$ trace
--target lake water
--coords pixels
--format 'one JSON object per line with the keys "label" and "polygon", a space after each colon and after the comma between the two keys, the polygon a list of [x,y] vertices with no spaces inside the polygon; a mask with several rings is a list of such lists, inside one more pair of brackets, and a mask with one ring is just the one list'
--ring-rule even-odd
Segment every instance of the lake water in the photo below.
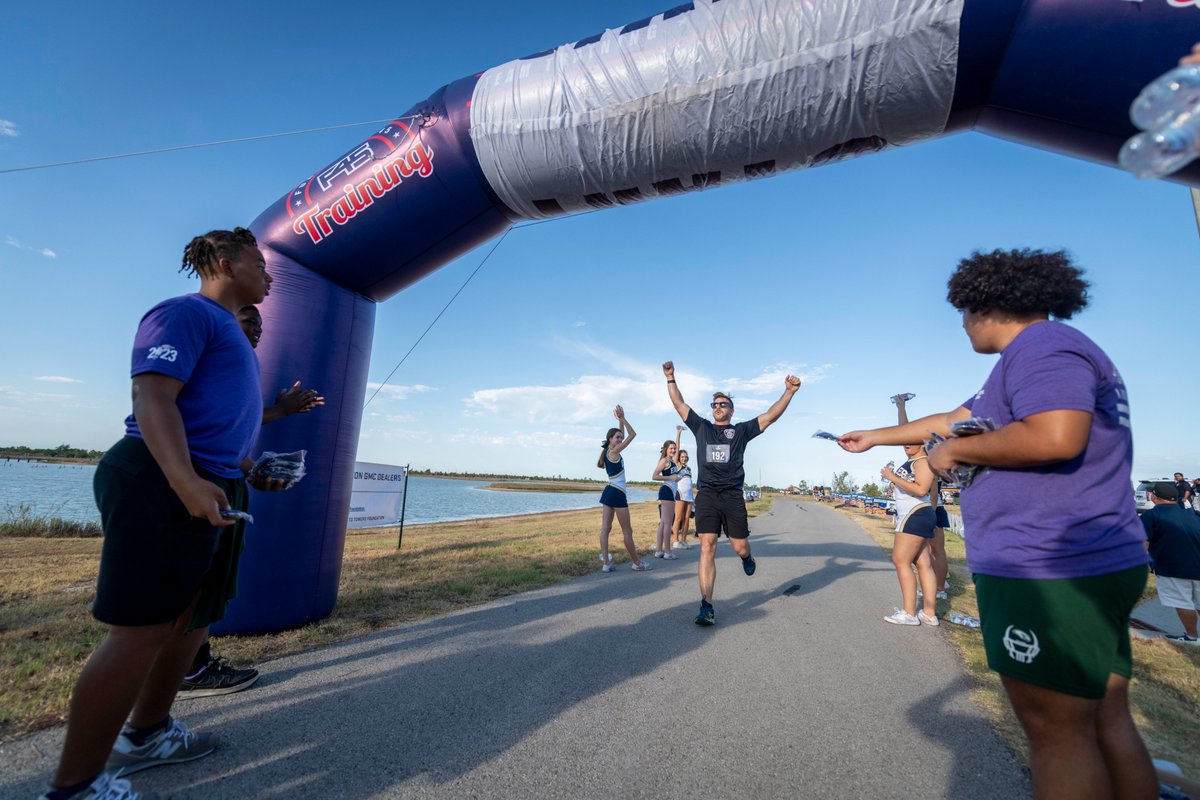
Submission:
{"label": "lake water", "polygon": [[[598,508],[599,490],[571,493],[487,490],[488,481],[471,481],[415,476],[409,479],[405,516],[405,524],[447,521],[579,509]],[[100,522],[92,494],[92,483],[95,467],[91,465],[64,465],[0,460],[0,519],[23,504],[31,507],[34,516],[55,516],[78,522]],[[656,492],[630,487],[628,494],[630,502],[654,500]]]}

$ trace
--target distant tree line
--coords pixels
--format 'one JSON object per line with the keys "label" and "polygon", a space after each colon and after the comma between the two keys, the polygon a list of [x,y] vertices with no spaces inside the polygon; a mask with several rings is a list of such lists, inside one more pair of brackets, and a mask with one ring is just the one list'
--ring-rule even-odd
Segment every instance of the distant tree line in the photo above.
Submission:
{"label": "distant tree line", "polygon": [[67,444],[62,444],[54,448],[32,448],[25,446],[8,446],[0,447],[0,457],[15,458],[45,458],[68,459],[80,459],[99,460],[106,451],[88,450],[73,447]]}

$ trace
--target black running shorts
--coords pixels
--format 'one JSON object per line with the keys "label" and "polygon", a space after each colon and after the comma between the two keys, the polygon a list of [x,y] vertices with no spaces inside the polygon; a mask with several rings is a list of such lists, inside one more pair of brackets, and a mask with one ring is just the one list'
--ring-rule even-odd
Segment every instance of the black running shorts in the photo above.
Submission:
{"label": "black running shorts", "polygon": [[739,489],[716,491],[702,489],[696,495],[694,506],[695,510],[696,528],[698,534],[713,533],[724,534],[729,538],[746,539],[749,535],[748,519],[743,491]]}
{"label": "black running shorts", "polygon": [[[203,519],[192,518],[141,439],[126,437],[109,449],[99,464],[94,479],[94,494],[100,511],[104,537],[93,617],[109,625],[142,626],[172,622],[178,619],[203,586],[207,593],[227,593],[236,578],[237,555],[241,555],[241,524],[218,528]],[[199,475],[222,488],[234,508],[245,509],[246,497],[243,481],[221,478],[193,465]],[[223,617],[224,598],[203,600],[201,605],[219,608]],[[194,619],[189,628],[202,627],[215,619]]]}

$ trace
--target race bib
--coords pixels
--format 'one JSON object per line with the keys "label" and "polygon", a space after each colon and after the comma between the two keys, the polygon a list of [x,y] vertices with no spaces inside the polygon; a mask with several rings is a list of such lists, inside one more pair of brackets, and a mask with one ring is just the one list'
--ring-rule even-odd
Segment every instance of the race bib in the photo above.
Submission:
{"label": "race bib", "polygon": [[730,459],[730,445],[707,444],[706,459],[707,463],[728,463]]}

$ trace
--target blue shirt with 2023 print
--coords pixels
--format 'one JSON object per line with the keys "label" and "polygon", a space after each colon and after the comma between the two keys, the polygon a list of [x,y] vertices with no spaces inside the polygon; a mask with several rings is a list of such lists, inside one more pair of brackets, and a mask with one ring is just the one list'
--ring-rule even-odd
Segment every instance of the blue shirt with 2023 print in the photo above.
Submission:
{"label": "blue shirt with 2023 print", "polygon": [[[261,426],[263,405],[257,356],[232,313],[218,303],[197,293],[160,302],[143,317],[136,332],[131,361],[131,377],[147,373],[161,374],[184,382],[176,401],[182,417],[190,456],[198,465],[224,478],[241,477],[240,462],[248,455]],[[126,418],[126,436],[143,437],[133,414]]]}
{"label": "blue shirt with 2023 print", "polygon": [[1148,563],[1146,537],[1137,516],[1130,480],[1133,449],[1128,399],[1124,382],[1108,356],[1084,334],[1062,323],[1047,321],[1029,325],[1005,348],[980,392],[963,404],[974,416],[991,418],[1001,426],[1047,411],[1082,410],[1092,415],[1088,441],[1082,453],[1069,461],[1022,469],[989,468],[960,494],[968,563],[973,573],[1014,578],[1049,579],[1101,575]]}

